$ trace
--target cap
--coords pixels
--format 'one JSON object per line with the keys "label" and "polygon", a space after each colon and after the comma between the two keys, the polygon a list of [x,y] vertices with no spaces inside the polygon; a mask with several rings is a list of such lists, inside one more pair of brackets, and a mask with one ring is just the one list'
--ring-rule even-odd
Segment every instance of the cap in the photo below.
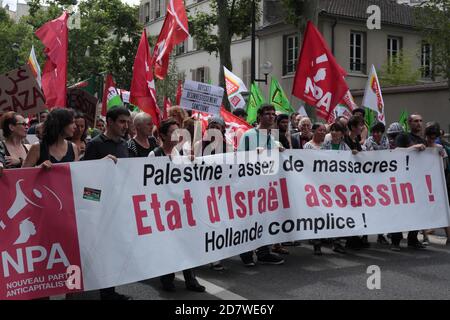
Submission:
{"label": "cap", "polygon": [[386,133],[389,134],[402,133],[404,132],[403,128],[400,123],[397,122],[393,122],[388,128]]}

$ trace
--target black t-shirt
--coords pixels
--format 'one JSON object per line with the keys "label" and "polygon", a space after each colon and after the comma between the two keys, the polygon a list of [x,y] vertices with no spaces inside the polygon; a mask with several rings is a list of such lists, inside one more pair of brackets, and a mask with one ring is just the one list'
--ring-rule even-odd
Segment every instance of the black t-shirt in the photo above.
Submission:
{"label": "black t-shirt", "polygon": [[123,139],[118,140],[120,141],[115,141],[109,138],[105,134],[100,134],[93,139],[87,144],[85,154],[83,160],[94,160],[101,159],[105,157],[110,154],[118,158],[128,158],[129,156],[128,147],[127,142]]}
{"label": "black t-shirt", "polygon": [[408,135],[411,145],[420,144],[426,144],[426,143],[425,139],[412,133],[409,133]]}
{"label": "black t-shirt", "polygon": [[72,142],[68,141],[67,140],[67,144],[68,146],[67,151],[63,158],[59,160],[55,159],[51,154],[50,156],[49,148],[46,144],[41,142],[39,145],[40,147],[40,156],[36,164],[36,165],[40,165],[41,164],[45,161],[49,159],[51,163],[62,163],[73,162],[75,159],[75,155]]}
{"label": "black t-shirt", "polygon": [[158,145],[157,140],[153,137],[149,137],[148,139],[150,147],[147,149],[142,146],[133,138],[128,141],[128,145],[129,157],[147,157],[151,151],[153,151]]}
{"label": "black t-shirt", "polygon": [[344,141],[351,150],[353,150],[362,151],[362,147],[358,139],[358,137],[357,136],[356,141],[354,141],[350,138],[351,137],[347,135],[344,137]]}
{"label": "black t-shirt", "polygon": [[286,136],[286,132],[279,131],[281,132],[278,133],[280,133],[279,137],[279,141],[285,149],[290,149],[290,145],[287,137]]}

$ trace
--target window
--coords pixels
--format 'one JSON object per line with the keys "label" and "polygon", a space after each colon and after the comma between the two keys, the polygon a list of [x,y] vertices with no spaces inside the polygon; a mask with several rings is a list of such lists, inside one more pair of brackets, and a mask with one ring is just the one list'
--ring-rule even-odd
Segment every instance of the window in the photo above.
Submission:
{"label": "window", "polygon": [[361,32],[353,32],[353,30],[350,34],[350,71],[354,72],[366,73],[365,56],[365,34]]}
{"label": "window", "polygon": [[250,84],[251,78],[251,59],[249,58],[247,58],[243,60],[242,67],[243,72],[242,77],[242,79],[244,83],[248,90],[250,89],[251,83]]}
{"label": "window", "polygon": [[388,37],[387,47],[388,51],[387,53],[388,57],[388,65],[392,65],[398,57],[402,48],[401,49],[402,43],[402,38],[398,37]]}
{"label": "window", "polygon": [[290,35],[284,37],[284,47],[283,45],[284,51],[284,58],[283,75],[287,75],[290,74],[295,73],[296,69],[296,64],[298,59],[299,51],[299,39],[298,35]]}
{"label": "window", "polygon": [[207,67],[201,67],[194,70],[192,70],[192,80],[195,81],[204,83],[208,83],[210,79],[209,78],[209,68]]}
{"label": "window", "polygon": [[155,12],[154,19],[159,19],[157,18],[161,17],[161,0],[154,0],[155,2]]}
{"label": "window", "polygon": [[198,50],[198,46],[197,41],[194,37],[192,40],[193,44],[193,48],[192,49],[193,51],[197,51]]}
{"label": "window", "polygon": [[148,23],[150,20],[150,3],[146,2],[148,3],[145,3],[144,7],[145,23]]}
{"label": "window", "polygon": [[177,55],[181,55],[187,52],[187,40],[185,40],[185,41],[177,45],[176,44],[175,50],[175,54]]}
{"label": "window", "polygon": [[430,44],[423,41],[422,46],[421,58],[422,74],[422,78],[432,78],[432,48]]}

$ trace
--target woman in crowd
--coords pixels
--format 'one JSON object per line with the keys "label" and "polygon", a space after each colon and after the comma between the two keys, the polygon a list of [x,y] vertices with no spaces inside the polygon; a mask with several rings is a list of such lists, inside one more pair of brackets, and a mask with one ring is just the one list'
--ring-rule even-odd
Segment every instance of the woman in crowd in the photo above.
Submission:
{"label": "woman in crowd", "polygon": [[336,122],[331,125],[330,130],[330,139],[324,142],[321,149],[326,150],[331,150],[350,151],[350,149],[344,141],[344,137],[346,133],[346,129],[338,122]]}
{"label": "woman in crowd", "polygon": [[[324,150],[346,151],[350,151],[349,147],[343,142],[346,130],[339,122],[334,122],[330,128],[330,132],[331,138],[323,143],[321,149]],[[332,241],[333,251],[340,253],[346,253],[345,249],[341,242],[343,241],[339,238],[333,238]]]}
{"label": "woman in crowd", "polygon": [[[178,142],[173,140],[172,137],[173,135],[179,128],[178,124],[176,120],[172,118],[168,118],[167,120],[162,121],[159,130],[159,135],[162,140],[162,145],[154,149],[149,155],[149,157],[155,157],[175,155],[178,153],[175,148]],[[183,276],[184,274],[186,288],[189,290],[199,292],[205,292],[205,287],[199,284],[195,276],[193,269],[188,269],[183,271]],[[171,292],[175,291],[175,287],[174,283],[175,273],[171,273],[160,277],[161,282],[164,290]]]}
{"label": "woman in crowd", "polygon": [[152,135],[154,126],[152,118],[148,113],[140,112],[134,117],[133,124],[136,130],[136,136],[128,141],[128,149],[130,157],[147,157],[151,151],[152,151],[159,145],[157,139]]}
{"label": "woman in crowd", "polygon": [[177,123],[179,128],[181,128],[183,127],[183,123],[186,118],[188,118],[188,116],[185,110],[178,106],[173,106],[168,109],[168,117],[173,118]]}
{"label": "woman in crowd", "polygon": [[[436,122],[430,122],[426,124],[425,131],[426,147],[431,148],[437,148],[441,157],[443,161],[444,170],[446,170],[448,165],[448,156],[446,151],[442,145],[435,143],[441,135],[440,125]],[[428,235],[434,232],[431,230],[423,230],[423,244],[428,246],[429,242]],[[446,244],[450,244],[450,227],[445,227],[444,230],[447,237]]]}
{"label": "woman in crowd", "polygon": [[[320,150],[322,146],[326,133],[326,128],[324,124],[320,123],[317,123],[312,126],[312,130],[313,134],[312,139],[304,145],[303,149],[316,150]],[[322,239],[315,239],[310,242],[313,244],[314,250],[314,254],[317,255],[322,255],[321,247],[322,245]]]}
{"label": "woman in crowd", "polygon": [[5,140],[0,142],[0,160],[4,168],[7,169],[20,168],[22,165],[27,155],[30,146],[24,144],[23,142],[27,134],[25,119],[20,115],[14,112],[7,112],[1,117],[0,124]]}
{"label": "woman in crowd", "polygon": [[86,141],[88,129],[87,123],[84,114],[80,112],[75,112],[74,116],[76,128],[72,138],[67,138],[74,143],[77,148],[80,160],[84,155],[84,153],[86,149]]}
{"label": "woman in crowd", "polygon": [[23,164],[23,167],[31,167],[38,166],[46,168],[50,168],[52,164],[76,161],[79,159],[77,146],[73,143],[66,140],[73,137],[76,127],[74,120],[74,115],[73,111],[68,109],[59,108],[53,110],[49,113],[44,125],[44,129],[42,142],[34,144],[31,148]]}
{"label": "woman in crowd", "polygon": [[326,126],[322,123],[317,123],[313,125],[312,129],[313,135],[311,140],[305,144],[303,148],[306,149],[320,150],[324,141],[326,133],[327,133]]}
{"label": "woman in crowd", "polygon": [[348,147],[352,150],[353,154],[355,154],[363,150],[360,141],[360,136],[365,127],[364,120],[362,117],[358,116],[353,116],[349,119],[348,124],[349,133],[344,137],[344,140]]}
{"label": "woman in crowd", "polygon": [[389,140],[384,133],[385,133],[385,126],[382,122],[377,122],[372,126],[371,130],[371,134],[366,140],[364,145],[365,151],[369,151],[388,150],[390,146],[389,144]]}
{"label": "woman in crowd", "polygon": [[[364,147],[365,151],[369,151],[390,150],[390,145],[389,140],[384,133],[385,133],[385,125],[381,122],[377,122],[372,126],[371,131],[371,136],[368,137],[365,142]],[[386,239],[383,234],[379,234],[377,239],[377,243],[384,245],[388,245],[390,243]]]}

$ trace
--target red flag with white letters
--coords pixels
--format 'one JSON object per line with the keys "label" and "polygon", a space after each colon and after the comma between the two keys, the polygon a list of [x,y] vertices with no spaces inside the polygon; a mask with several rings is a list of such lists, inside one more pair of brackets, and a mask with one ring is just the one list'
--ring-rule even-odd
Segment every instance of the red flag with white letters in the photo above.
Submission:
{"label": "red flag with white letters", "polygon": [[326,120],[329,118],[333,110],[349,89],[344,79],[346,72],[336,61],[325,41],[323,37],[315,26],[309,20],[305,33],[302,48],[297,67],[292,94],[307,103],[316,107],[318,116]]}
{"label": "red flag with white letters", "polygon": [[187,39],[189,35],[188,26],[188,21],[183,0],[170,0],[168,4],[165,20],[161,30],[153,53],[153,57],[155,72],[155,76],[159,79],[164,79],[167,74],[170,54],[174,46],[182,42]]}

